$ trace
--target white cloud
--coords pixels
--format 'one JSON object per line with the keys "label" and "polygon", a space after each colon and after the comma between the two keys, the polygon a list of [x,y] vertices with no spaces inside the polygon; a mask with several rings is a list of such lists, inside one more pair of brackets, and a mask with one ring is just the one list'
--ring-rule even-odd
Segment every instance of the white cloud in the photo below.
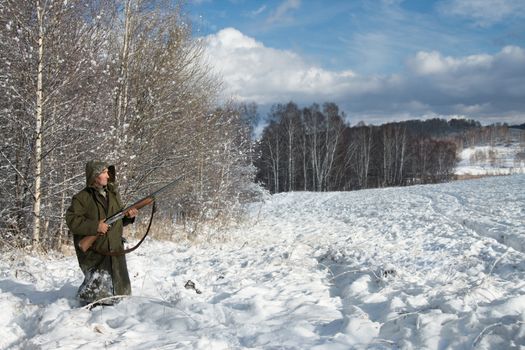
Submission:
{"label": "white cloud", "polygon": [[251,12],[252,17],[253,16],[257,16],[264,12],[266,9],[267,8],[266,5],[263,5],[256,10]]}
{"label": "white cloud", "polygon": [[444,57],[438,51],[427,52],[419,51],[413,59],[409,60],[411,69],[418,74],[422,75],[439,74],[454,72],[459,70],[478,69],[489,69],[493,61],[493,57],[485,54],[481,55],[474,55],[463,58]]}
{"label": "white cloud", "polygon": [[[434,79],[435,82],[440,81],[448,81],[458,86],[467,86],[471,88],[476,88],[472,83],[474,80],[488,84],[493,85],[503,82],[508,83],[508,89],[514,86],[515,80],[524,78],[525,72],[525,49],[515,46],[506,46],[499,52],[493,55],[485,54],[472,55],[458,58],[450,57],[446,57],[435,51],[429,52],[419,52],[412,58],[408,60],[408,66],[411,74],[423,78]],[[525,94],[525,89],[520,93]]]}
{"label": "white cloud", "polygon": [[206,38],[209,56],[217,73],[223,77],[227,87],[226,93],[243,100],[254,100],[260,103],[270,103],[284,99],[301,99],[305,96],[327,96],[341,93],[349,88],[355,75],[352,71],[333,72],[307,63],[298,55],[290,51],[278,50],[266,47],[261,43],[232,28],[228,28]]}
{"label": "white cloud", "polygon": [[206,38],[209,58],[214,68],[223,78],[225,87],[223,98],[232,97],[242,101],[253,101],[261,105],[286,102],[292,100],[300,104],[320,103],[330,101],[337,103],[354,121],[363,120],[370,122],[382,120],[419,118],[425,115],[468,115],[480,119],[525,122],[525,49],[515,46],[507,46],[494,55],[483,54],[460,57],[444,56],[438,51],[419,52],[407,60],[407,70],[388,76],[362,76],[350,70],[340,71],[329,70],[308,62],[295,52],[270,48],[233,28],[228,28]]}
{"label": "white cloud", "polygon": [[490,103],[483,103],[485,104],[480,104],[468,105],[460,104],[453,106],[455,110],[464,115],[471,115],[481,113],[490,109],[491,108]]}
{"label": "white cloud", "polygon": [[282,21],[290,10],[298,9],[300,7],[301,1],[302,0],[285,0],[284,2],[280,4],[276,10],[270,16],[267,20],[268,23],[271,24]]}
{"label": "white cloud", "polygon": [[510,17],[521,17],[525,16],[525,1],[521,0],[446,0],[439,6],[439,10],[446,15],[458,16],[466,18],[470,18],[475,21],[475,23],[481,26],[489,26]]}

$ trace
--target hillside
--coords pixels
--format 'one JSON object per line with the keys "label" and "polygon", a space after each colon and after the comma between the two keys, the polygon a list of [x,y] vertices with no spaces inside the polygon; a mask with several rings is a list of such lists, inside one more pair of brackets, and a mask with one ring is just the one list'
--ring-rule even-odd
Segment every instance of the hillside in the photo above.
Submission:
{"label": "hillside", "polygon": [[485,141],[477,144],[476,146],[472,146],[462,149],[458,155],[459,163],[455,169],[455,173],[459,178],[468,177],[519,174],[525,173],[525,132],[515,128],[511,128],[504,132],[504,137],[495,138],[490,142]]}
{"label": "hillside", "polygon": [[[219,234],[220,242],[195,244],[148,241],[127,259],[134,294],[113,307],[79,308],[74,292],[83,279],[74,256],[30,255],[17,251],[3,252],[0,259],[0,349],[187,349],[335,349],[507,349],[525,346],[525,176],[517,175],[443,184],[347,192],[278,194],[251,206],[250,213],[241,226]],[[194,281],[200,293],[184,287],[188,280]]]}
{"label": "hillside", "polygon": [[483,176],[519,174],[525,173],[525,149],[518,143],[513,143],[502,146],[480,146],[472,147],[462,150],[459,155],[459,163],[454,173],[459,176]]}

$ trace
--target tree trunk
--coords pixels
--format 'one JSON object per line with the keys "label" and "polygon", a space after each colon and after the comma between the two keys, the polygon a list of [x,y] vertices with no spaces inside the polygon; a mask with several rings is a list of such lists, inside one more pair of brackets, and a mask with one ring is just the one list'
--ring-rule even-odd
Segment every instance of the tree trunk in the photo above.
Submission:
{"label": "tree trunk", "polygon": [[32,214],[33,214],[33,242],[34,246],[40,246],[41,222],[41,192],[42,168],[42,136],[43,114],[43,70],[44,64],[43,60],[44,52],[44,10],[39,2],[37,9],[37,13],[39,25],[38,50],[38,69],[37,78],[36,101],[35,130],[35,139],[34,143],[35,151],[34,155],[35,159],[34,170],[34,198]]}

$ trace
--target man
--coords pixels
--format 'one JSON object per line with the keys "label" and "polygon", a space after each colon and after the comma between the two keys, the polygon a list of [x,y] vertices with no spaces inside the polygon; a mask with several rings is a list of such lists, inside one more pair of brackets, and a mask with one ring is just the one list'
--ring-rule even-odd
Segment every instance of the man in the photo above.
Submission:
{"label": "man", "polygon": [[[123,206],[115,184],[115,168],[102,161],[89,161],[86,165],[86,187],[74,196],[66,214],[66,222],[73,235],[76,254],[81,269],[85,277],[83,282],[78,291],[77,296],[84,305],[103,298],[119,295],[131,295],[130,281],[127,269],[125,255],[109,256],[103,254],[109,252],[123,252],[122,232],[125,225],[133,223],[138,211],[134,209],[130,210],[124,219],[115,222],[111,227],[104,223],[105,219],[121,210]],[[79,246],[79,242],[87,236],[98,236],[91,249],[84,252]]]}

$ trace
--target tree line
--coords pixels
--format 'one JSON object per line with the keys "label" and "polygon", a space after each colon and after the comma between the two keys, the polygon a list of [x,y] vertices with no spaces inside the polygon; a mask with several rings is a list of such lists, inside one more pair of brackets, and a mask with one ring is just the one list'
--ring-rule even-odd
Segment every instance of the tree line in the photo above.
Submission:
{"label": "tree line", "polygon": [[369,126],[362,123],[352,127],[346,124],[344,115],[334,103],[315,104],[301,109],[294,103],[273,105],[269,115],[269,123],[265,128],[257,145],[258,158],[254,161],[258,170],[257,178],[271,193],[290,191],[340,191],[421,183],[432,183],[446,181],[452,178],[454,169],[457,163],[457,145],[455,141],[431,137],[431,133],[436,131],[434,125],[444,123],[452,128],[470,128],[459,121],[439,121],[434,120],[405,123],[390,123],[379,126]]}
{"label": "tree line", "polygon": [[250,128],[243,120],[237,107],[228,104],[218,107],[217,98],[221,81],[211,73],[204,55],[204,44],[191,36],[191,24],[180,2],[168,0],[40,0],[30,1],[6,0],[0,2],[0,228],[2,239],[0,245],[23,246],[29,245],[53,248],[70,239],[63,218],[71,197],[85,185],[84,164],[91,159],[104,159],[116,165],[121,194],[126,202],[146,194],[182,174],[184,179],[166,196],[160,215],[192,222],[226,216],[238,207],[254,174],[250,153],[251,149]]}

